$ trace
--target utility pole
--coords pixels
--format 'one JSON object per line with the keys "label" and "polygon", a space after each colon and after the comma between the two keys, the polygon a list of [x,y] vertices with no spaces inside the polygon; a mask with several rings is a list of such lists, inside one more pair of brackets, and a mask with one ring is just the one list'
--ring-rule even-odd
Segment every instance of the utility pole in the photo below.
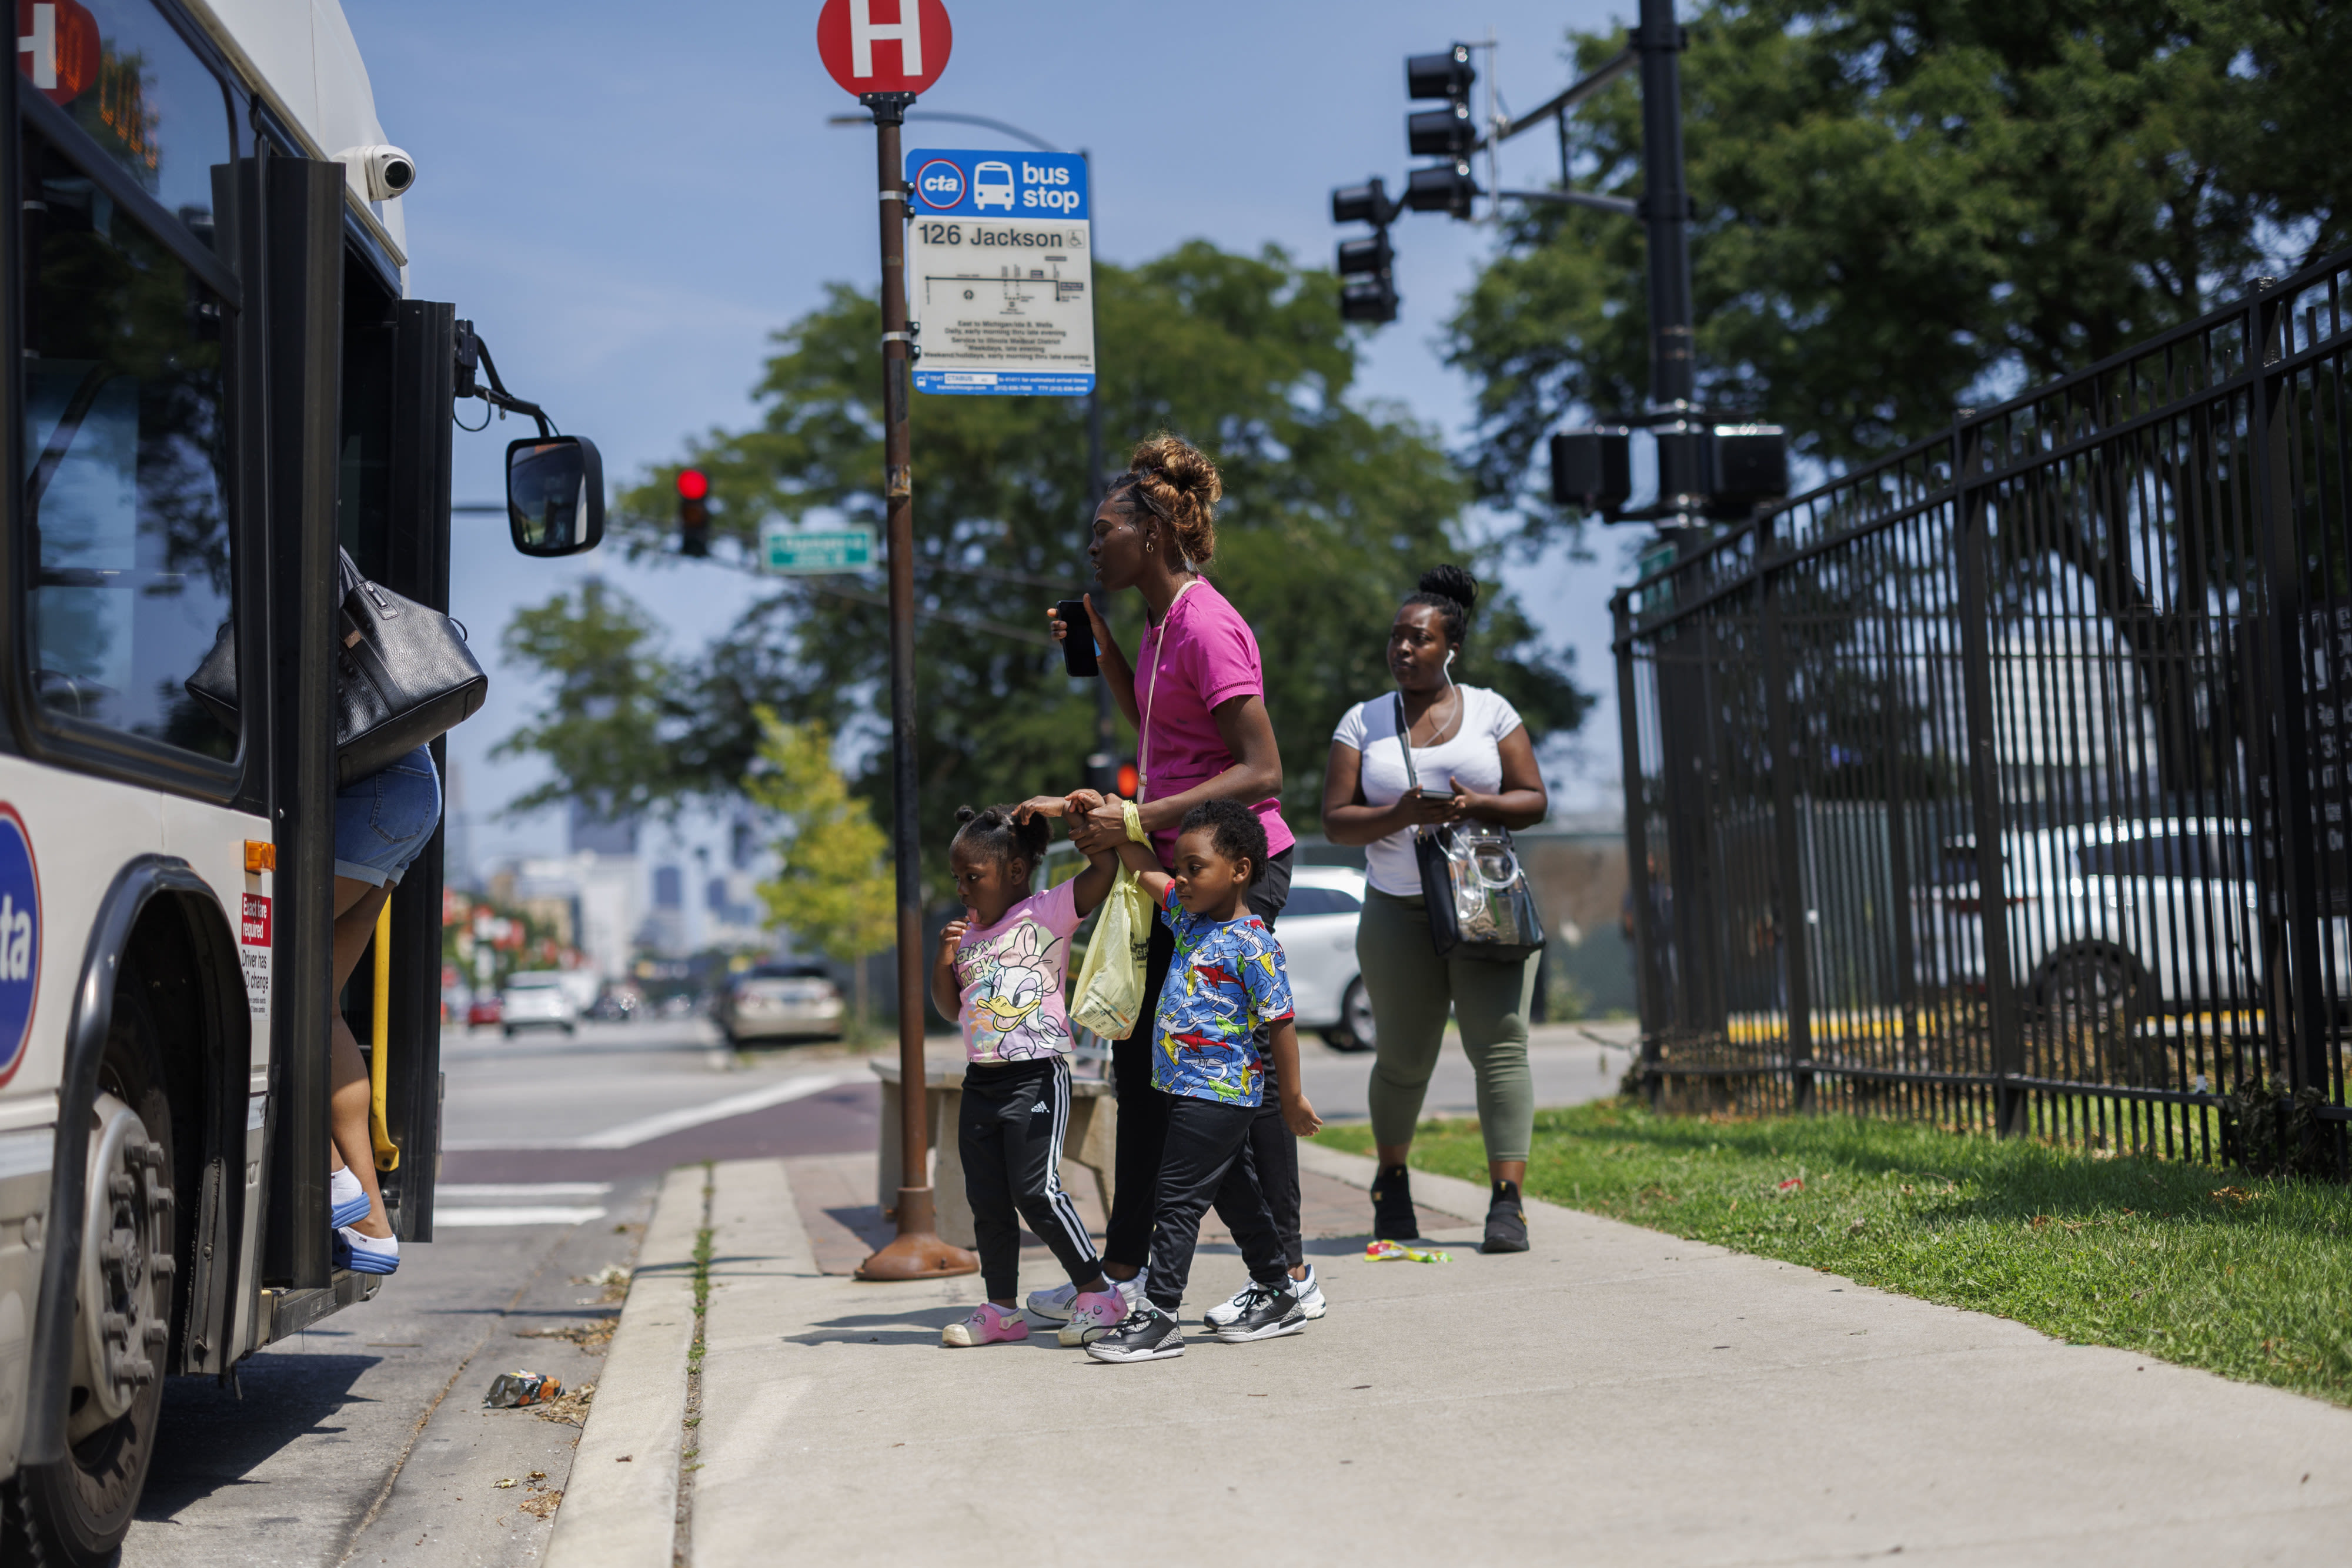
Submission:
{"label": "utility pole", "polygon": [[1687,229],[1692,205],[1685,182],[1678,57],[1684,47],[1684,31],[1675,20],[1674,0],[1641,0],[1640,24],[1633,44],[1640,57],[1643,123],[1644,191],[1639,205],[1647,236],[1649,307],[1652,330],[1651,403],[1654,413],[1688,408],[1694,401],[1693,307]]}
{"label": "utility pole", "polygon": [[886,527],[892,747],[892,832],[896,884],[902,1176],[895,1210],[898,1238],[861,1264],[857,1276],[870,1280],[904,1280],[977,1271],[977,1258],[937,1236],[935,1196],[928,1176],[927,1070],[924,1045],[927,967],[923,954],[917,763],[910,404],[910,339],[904,273],[908,194],[903,176],[902,123],[912,92],[862,93],[877,132],[882,274],[881,290]]}

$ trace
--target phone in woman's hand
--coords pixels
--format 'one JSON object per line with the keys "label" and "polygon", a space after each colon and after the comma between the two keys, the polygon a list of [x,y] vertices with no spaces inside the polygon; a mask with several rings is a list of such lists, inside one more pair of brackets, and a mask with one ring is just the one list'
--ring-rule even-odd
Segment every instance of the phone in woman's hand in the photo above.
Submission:
{"label": "phone in woman's hand", "polygon": [[1055,607],[1055,614],[1066,626],[1061,641],[1066,675],[1074,677],[1097,676],[1099,671],[1097,650],[1085,599],[1059,601]]}

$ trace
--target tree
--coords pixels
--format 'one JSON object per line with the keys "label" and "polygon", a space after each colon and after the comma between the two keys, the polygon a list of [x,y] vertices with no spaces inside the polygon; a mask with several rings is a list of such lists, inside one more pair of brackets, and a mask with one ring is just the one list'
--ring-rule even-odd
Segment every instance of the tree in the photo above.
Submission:
{"label": "tree", "polygon": [[[1433,434],[1396,409],[1352,397],[1358,340],[1339,320],[1333,278],[1297,268],[1277,250],[1243,256],[1195,241],[1133,269],[1097,263],[1097,338],[1112,462],[1129,439],[1166,428],[1189,435],[1219,459],[1228,482],[1212,576],[1257,629],[1286,772],[1285,809],[1302,827],[1315,824],[1330,731],[1346,706],[1389,685],[1381,662],[1389,619],[1422,569],[1443,559],[1479,560],[1463,529],[1467,486]],[[1091,686],[1067,680],[1043,630],[1045,607],[1082,587],[1088,522],[1084,404],[1072,399],[919,397],[914,408],[919,778],[926,854],[943,857],[954,809],[1077,785],[1095,732]],[[716,799],[734,792],[758,753],[761,706],[866,745],[856,789],[887,810],[886,617],[877,580],[788,579],[690,664],[661,714],[635,708],[644,739],[556,764],[592,779],[623,760],[647,797]],[[715,552],[750,547],[765,519],[847,518],[880,525],[879,309],[872,298],[837,285],[822,306],[784,329],[758,392],[766,412],[753,429],[714,433],[680,459],[710,474]],[[1574,729],[1589,702],[1506,592],[1482,604],[1463,677],[1503,689],[1538,733]],[[667,549],[673,466],[620,497],[614,531],[646,556]],[[1140,629],[1129,602],[1110,611],[1129,648]]]}
{"label": "tree", "polygon": [[509,658],[550,678],[553,689],[530,720],[491,749],[494,758],[540,754],[551,765],[555,776],[515,799],[507,810],[521,814],[583,796],[598,803],[600,814],[612,821],[677,802],[676,765],[667,743],[681,721],[676,706],[679,672],[660,648],[656,623],[632,598],[597,577],[579,588],[518,612],[503,633],[502,646]]}
{"label": "tree", "polygon": [[[2241,291],[2254,273],[2278,271],[2352,242],[2352,175],[2338,151],[2341,85],[2352,65],[2352,23],[2343,7],[2279,0],[1704,0],[1692,21],[1683,80],[1701,398],[1787,424],[1798,449],[1834,465],[1867,458],[1948,426],[1954,410],[2092,363]],[[1529,207],[1507,222],[1505,244],[1450,321],[1451,359],[1480,383],[1480,490],[1498,500],[1524,496],[1537,444],[1566,413],[1640,408],[1646,394],[1648,340],[1641,225],[1578,207]],[[1580,187],[1641,193],[1639,86],[1627,77],[1570,118],[1570,144]],[[1576,63],[1588,70],[1623,47],[1621,35],[1571,34]]]}
{"label": "tree", "polygon": [[857,967],[857,1030],[863,1034],[869,1016],[866,958],[890,943],[897,928],[894,879],[884,834],[834,764],[832,738],[822,724],[788,725],[762,707],[754,714],[761,730],[757,762],[743,779],[744,793],[778,821],[784,832],[772,846],[782,862],[775,876],[758,886],[772,924],[835,961]]}
{"label": "tree", "polygon": [[[2352,176],[2337,148],[2342,81],[2352,66],[2352,20],[2344,7],[2273,0],[1705,0],[1691,23],[1685,102],[1700,399],[1787,425],[1794,448],[1835,469],[1949,428],[1957,406],[1988,403],[2097,361],[2242,292],[2256,274],[2282,272],[2352,242]],[[1640,225],[1579,207],[1525,211],[1449,324],[1452,361],[1480,383],[1482,494],[1521,500],[1538,534],[1560,519],[1529,495],[1538,443],[1564,415],[1641,407],[1649,364],[1643,238]],[[2071,495],[2044,530],[1999,534],[2010,593],[1996,612],[2022,616],[2044,581],[2077,575],[2120,636],[2159,726],[2158,758],[2164,789],[2194,792],[2214,776],[2213,744],[2179,721],[2203,595],[2137,580],[2125,547],[2128,483]],[[1569,122],[1579,185],[1639,195],[1642,176],[1639,87],[1626,78]],[[2172,568],[2189,586],[2232,578],[2224,532],[2174,539]],[[1623,46],[1620,36],[1571,35],[1578,65],[1591,69]]]}

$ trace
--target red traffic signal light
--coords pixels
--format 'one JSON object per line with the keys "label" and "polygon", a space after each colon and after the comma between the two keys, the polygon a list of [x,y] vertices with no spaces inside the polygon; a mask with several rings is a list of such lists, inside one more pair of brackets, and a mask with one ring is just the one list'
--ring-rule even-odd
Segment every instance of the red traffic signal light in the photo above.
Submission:
{"label": "red traffic signal light", "polygon": [[709,488],[708,476],[698,469],[688,468],[680,471],[675,480],[679,497],[679,552],[682,556],[702,558],[709,556],[709,509],[705,499]]}
{"label": "red traffic signal light", "polygon": [[1118,792],[1121,797],[1131,800],[1136,797],[1139,785],[1139,775],[1134,762],[1125,762],[1119,766],[1117,777]]}

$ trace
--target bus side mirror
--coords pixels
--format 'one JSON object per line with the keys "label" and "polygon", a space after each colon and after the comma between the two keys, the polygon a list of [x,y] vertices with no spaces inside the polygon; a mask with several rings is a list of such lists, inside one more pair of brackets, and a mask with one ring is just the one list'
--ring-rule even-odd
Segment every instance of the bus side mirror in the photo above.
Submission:
{"label": "bus side mirror", "polygon": [[592,549],[602,540],[604,506],[601,456],[593,443],[583,437],[549,435],[510,442],[507,454],[508,507],[513,547],[523,555],[546,558],[562,557]]}

